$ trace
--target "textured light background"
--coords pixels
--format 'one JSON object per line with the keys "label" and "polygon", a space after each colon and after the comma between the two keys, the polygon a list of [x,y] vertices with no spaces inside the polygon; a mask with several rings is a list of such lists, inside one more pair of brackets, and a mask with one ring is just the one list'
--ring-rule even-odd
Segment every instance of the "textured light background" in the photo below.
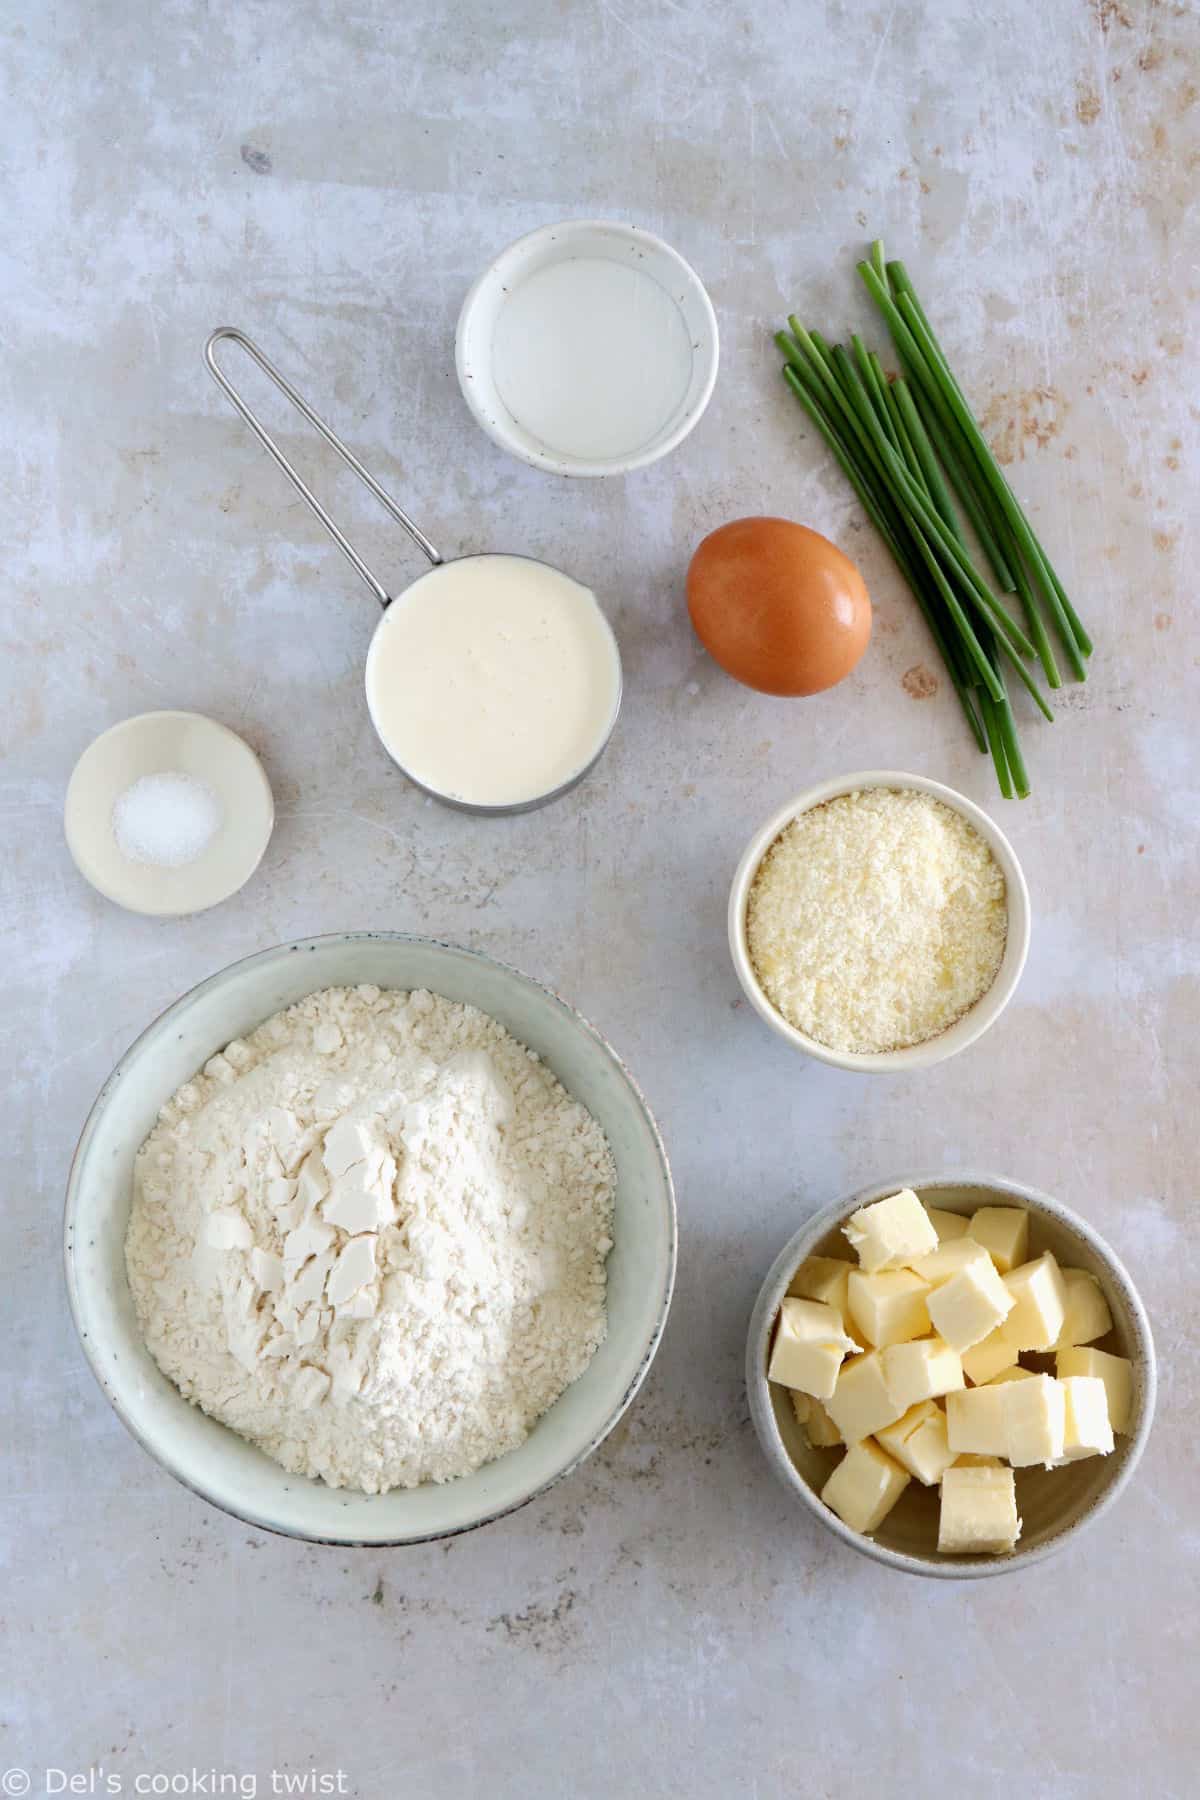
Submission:
{"label": "textured light background", "polygon": [[[3,1512],[5,1659],[0,1764],[138,1773],[200,1768],[342,1770],[358,1796],[873,1796],[883,1792],[1188,1797],[1197,1788],[1196,957],[1196,522],[1200,14],[1149,0],[782,4],[721,0],[175,3],[9,4],[4,55],[3,363],[5,986]],[[380,1554],[306,1548],[246,1530],[176,1487],[122,1432],[80,1358],[58,1267],[61,1193],[75,1135],[103,1076],[145,1022],[191,983],[236,957],[288,936],[365,925],[430,931],[507,957],[559,987],[609,1034],[644,1083],[674,1154],[683,1235],[678,1294],[661,1357],[628,1420],[582,1473],[508,1522],[446,1546]],[[843,1549],[771,1484],[747,1423],[739,1367],[750,1300],[775,1249],[813,1207],[899,1167],[975,1165],[1039,1183],[1087,1214],[1128,1260],[1152,1312],[1163,1372],[1159,1423],[1134,1491],[1058,1562],[992,1584],[935,1586],[898,1577]],[[569,567],[603,595],[623,644],[628,697],[613,747],[586,787],[544,814],[489,824],[429,807],[390,768],[369,729],[360,680],[375,608],[207,379],[199,352],[218,321],[248,328],[339,425],[444,549],[524,549]],[[995,1031],[963,1059],[910,1080],[855,1080],[792,1057],[741,1003],[723,942],[723,898],[741,845],[764,815],[809,781],[869,764],[925,771],[994,806],[1024,861],[1035,903],[1034,948],[1019,996]],[[768,332],[789,306],[835,335],[869,324],[852,265],[873,232],[904,257],[1100,648],[1089,684],[1066,691],[1053,729],[1020,712],[1035,794],[1023,807],[998,800],[944,685],[922,699],[931,650],[910,599],[779,379]],[[510,461],[472,425],[453,378],[452,323],[470,278],[519,232],[571,214],[628,218],[668,237],[702,272],[721,317],[723,370],[708,416],[676,455],[627,481],[571,484]],[[90,737],[123,716],[160,705],[200,708],[242,732],[266,760],[280,819],[261,873],[235,901],[193,920],[157,923],[118,913],[76,878],[59,829],[66,776]],[[877,603],[875,642],[856,676],[827,697],[789,704],[742,692],[704,659],[686,624],[681,577],[698,537],[728,517],[763,509],[825,529],[861,561]],[[306,442],[288,435],[396,585],[419,571],[418,556]]]}

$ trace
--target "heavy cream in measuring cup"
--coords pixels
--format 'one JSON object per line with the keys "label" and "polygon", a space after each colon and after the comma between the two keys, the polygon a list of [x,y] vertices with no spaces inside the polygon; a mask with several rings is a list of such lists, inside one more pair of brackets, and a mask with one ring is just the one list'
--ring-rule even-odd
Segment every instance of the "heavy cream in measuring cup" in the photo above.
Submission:
{"label": "heavy cream in measuring cup", "polygon": [[549,795],[583,772],[606,744],[620,700],[620,661],[613,633],[590,590],[548,565],[520,556],[487,553],[439,564],[391,602],[373,637],[366,668],[367,699],[374,725],[391,756],[418,784],[448,799],[475,806],[519,806]]}

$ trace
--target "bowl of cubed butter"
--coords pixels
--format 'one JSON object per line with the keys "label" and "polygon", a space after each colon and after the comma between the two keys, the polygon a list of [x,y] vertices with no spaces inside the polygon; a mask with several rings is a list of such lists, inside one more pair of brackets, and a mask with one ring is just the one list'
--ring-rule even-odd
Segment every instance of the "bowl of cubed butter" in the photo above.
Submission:
{"label": "bowl of cubed butter", "polygon": [[1045,1193],[992,1175],[901,1178],[849,1196],[814,1216],[783,1248],[765,1280],[752,1316],[747,1349],[747,1383],[752,1419],[769,1463],[784,1484],[842,1540],[897,1570],[954,1578],[995,1575],[1049,1556],[1110,1506],[1131,1478],[1149,1435],[1155,1403],[1155,1356],[1146,1312],[1122,1262],[1086,1222]]}

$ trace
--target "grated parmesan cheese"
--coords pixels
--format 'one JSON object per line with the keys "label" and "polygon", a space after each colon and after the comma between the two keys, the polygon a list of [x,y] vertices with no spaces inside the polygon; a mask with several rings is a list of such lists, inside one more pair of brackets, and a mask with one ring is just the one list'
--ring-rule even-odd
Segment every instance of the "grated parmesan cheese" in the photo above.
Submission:
{"label": "grated parmesan cheese", "polygon": [[880,788],[854,791],[799,814],[770,846],[756,874],[747,906],[747,938],[751,964],[768,999],[793,1027],[838,1052],[878,1053],[922,1043],[946,1030],[988,991],[1000,966],[1008,933],[1005,879],[987,844],[964,816],[924,792]]}

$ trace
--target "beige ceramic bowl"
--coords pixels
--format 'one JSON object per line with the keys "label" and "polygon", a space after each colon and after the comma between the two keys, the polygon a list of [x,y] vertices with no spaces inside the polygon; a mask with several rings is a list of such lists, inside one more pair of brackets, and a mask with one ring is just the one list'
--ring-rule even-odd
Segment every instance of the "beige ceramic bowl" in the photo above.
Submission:
{"label": "beige ceramic bowl", "polygon": [[[241,889],[258,867],[275,823],[272,793],[262,764],[248,745],[230,729],[199,713],[166,709],[134,716],[108,729],[80,756],[69,782],[64,809],[64,828],[69,850],[80,872],[103,896],[130,911],[164,918],[196,913],[217,905]],[[112,829],[113,807],[122,792],[141,777],[169,771],[190,775],[206,783],[218,795],[223,819],[210,844],[196,860],[180,867],[160,867],[128,860],[119,850]]]}
{"label": "beige ceramic bowl", "polygon": [[[1155,1356],[1148,1319],[1130,1277],[1112,1250],[1082,1219],[1040,1191],[987,1174],[929,1177],[904,1176],[844,1198],[812,1218],[781,1250],[760,1291],[750,1324],[746,1372],[751,1415],[771,1468],[794,1495],[844,1542],[893,1568],[914,1574],[955,1578],[984,1577],[1020,1569],[1053,1553],[1108,1508],[1131,1479],[1149,1436],[1155,1401]],[[1115,1322],[1112,1332],[1093,1346],[1130,1358],[1134,1371],[1134,1392],[1129,1434],[1117,1437],[1115,1451],[1054,1470],[1016,1470],[1017,1504],[1024,1528],[1012,1555],[979,1557],[941,1556],[937,1550],[938,1490],[911,1481],[894,1509],[871,1537],[852,1530],[820,1500],[820,1492],[843,1451],[812,1448],[797,1423],[788,1390],[768,1382],[766,1372],[772,1331],[781,1301],[799,1264],[813,1253],[853,1258],[840,1229],[853,1211],[908,1186],[939,1209],[969,1213],[986,1204],[1019,1205],[1030,1211],[1031,1254],[1050,1250],[1063,1266],[1084,1268],[1098,1279]]]}
{"label": "beige ceramic bowl", "polygon": [[[1016,989],[1028,953],[1031,913],[1027,885],[1011,844],[988,814],[960,793],[926,777],[894,771],[867,770],[826,781],[803,792],[770,817],[748,844],[733,879],[728,910],[728,932],[732,960],[743,990],[757,1012],[780,1037],[809,1056],[852,1072],[891,1073],[930,1067],[968,1047],[997,1019]],[[750,889],[763,858],[780,833],[800,814],[845,794],[874,787],[925,792],[964,816],[987,843],[1006,880],[1009,938],[994,982],[973,1007],[946,1030],[923,1043],[878,1054],[839,1052],[792,1026],[773,1005],[761,987],[751,961],[746,935],[746,915]]]}

